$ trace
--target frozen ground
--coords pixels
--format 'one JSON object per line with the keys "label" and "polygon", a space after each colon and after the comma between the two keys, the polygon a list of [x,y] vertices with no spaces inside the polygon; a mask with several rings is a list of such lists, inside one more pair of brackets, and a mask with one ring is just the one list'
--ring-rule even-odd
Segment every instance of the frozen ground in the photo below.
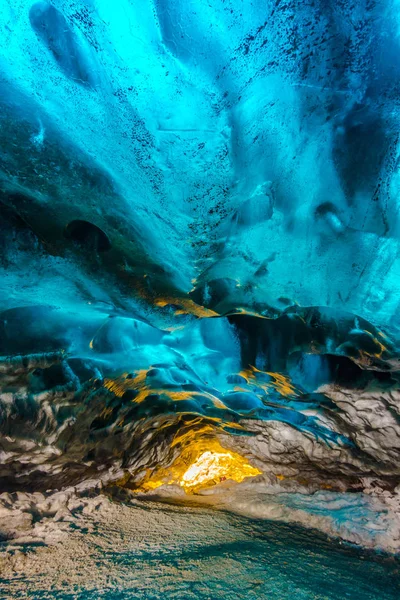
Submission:
{"label": "frozen ground", "polygon": [[150,600],[167,599],[256,599],[281,600],[288,597],[297,600],[398,600],[400,593],[400,563],[398,558],[352,547],[296,525],[280,524],[265,520],[250,519],[200,506],[183,507],[152,502],[134,501],[130,506],[105,500],[101,505],[91,502],[91,509],[83,508],[79,527],[54,546],[36,545],[3,545],[0,556],[0,597],[5,600],[20,598],[49,599],[111,599],[134,598]]}

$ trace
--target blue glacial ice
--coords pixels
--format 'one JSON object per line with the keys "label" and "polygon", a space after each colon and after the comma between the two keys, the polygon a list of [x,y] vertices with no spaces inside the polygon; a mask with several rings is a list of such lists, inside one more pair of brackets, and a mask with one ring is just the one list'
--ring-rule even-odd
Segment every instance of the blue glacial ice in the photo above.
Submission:
{"label": "blue glacial ice", "polygon": [[[400,262],[399,159],[400,37],[399,0],[325,1],[142,0],[54,0],[50,1],[0,0],[0,453],[0,492],[60,490],[86,481],[123,482],[128,489],[172,466],[190,451],[216,443],[247,458],[260,472],[256,485],[272,486],[289,511],[299,494],[368,492],[383,497],[395,522],[398,517],[400,438]],[[388,546],[393,551],[400,542],[400,529],[395,523]]]}

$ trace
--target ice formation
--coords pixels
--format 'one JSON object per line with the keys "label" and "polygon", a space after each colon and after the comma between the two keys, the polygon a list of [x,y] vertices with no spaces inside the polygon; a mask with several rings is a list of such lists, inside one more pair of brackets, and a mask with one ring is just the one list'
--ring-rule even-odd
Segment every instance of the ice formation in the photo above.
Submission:
{"label": "ice formation", "polygon": [[[9,520],[9,497],[16,501],[17,521],[22,510],[12,494],[54,494],[89,481],[136,490],[160,488],[171,491],[190,466],[217,447],[237,460],[235,477],[229,469],[212,479],[216,489],[232,491],[225,479],[242,480],[247,467],[255,477],[243,483],[273,490],[283,519],[327,505],[298,500],[300,494],[357,492],[379,495],[393,519],[386,548],[397,550],[400,537],[397,521],[400,466],[399,312],[400,270],[399,154],[400,40],[399,1],[211,0],[142,0],[54,0],[50,1],[0,0],[0,493],[0,515]],[[357,496],[357,507],[369,506],[369,500]],[[17,535],[4,525],[4,537]],[[38,503],[29,499],[26,514]]]}

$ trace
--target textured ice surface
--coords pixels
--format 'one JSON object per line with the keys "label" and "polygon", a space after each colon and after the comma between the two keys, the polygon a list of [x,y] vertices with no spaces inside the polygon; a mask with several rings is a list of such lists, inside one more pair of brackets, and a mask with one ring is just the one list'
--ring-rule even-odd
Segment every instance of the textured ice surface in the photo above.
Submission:
{"label": "textured ice surface", "polygon": [[311,539],[302,529],[254,519],[250,520],[225,513],[192,507],[188,509],[162,505],[144,505],[124,506],[109,503],[91,514],[84,510],[80,518],[81,525],[89,531],[85,534],[78,531],[57,547],[7,551],[0,554],[0,592],[5,599],[29,597],[63,600],[74,597],[80,600],[103,598],[120,599],[127,598],[157,600],[161,598],[207,599],[280,600],[288,598],[299,600],[397,600],[400,591],[399,562],[396,558],[375,555],[329,540],[317,532]]}
{"label": "textured ice surface", "polygon": [[[134,274],[146,272],[183,293],[189,293],[194,284],[202,304],[222,304],[224,311],[242,306],[270,312],[296,304],[346,309],[381,325],[397,327],[399,281],[398,234],[398,88],[399,84],[397,0],[374,3],[328,2],[323,4],[272,2],[234,3],[216,0],[208,4],[158,0],[139,4],[123,0],[115,7],[106,0],[91,2],[1,0],[2,143],[1,174],[4,202],[15,207],[40,236],[60,248],[63,228],[73,219],[86,219],[104,229],[124,264],[113,267]],[[38,258],[42,274],[39,289],[33,270],[11,273],[3,285],[15,288],[2,299],[10,307],[51,299],[58,305],[79,300],[77,274],[67,257]],[[100,290],[88,278],[79,295],[105,301],[114,290]],[[56,275],[66,281],[61,290]]]}
{"label": "textured ice surface", "polygon": [[395,492],[400,476],[399,311],[400,263],[399,180],[399,1],[303,1],[158,0],[0,1],[0,491],[47,491],[90,480],[121,480],[130,488],[161,467],[170,469],[180,452],[217,436],[224,446],[241,452],[262,471],[264,485],[281,485],[282,493],[323,490]]}

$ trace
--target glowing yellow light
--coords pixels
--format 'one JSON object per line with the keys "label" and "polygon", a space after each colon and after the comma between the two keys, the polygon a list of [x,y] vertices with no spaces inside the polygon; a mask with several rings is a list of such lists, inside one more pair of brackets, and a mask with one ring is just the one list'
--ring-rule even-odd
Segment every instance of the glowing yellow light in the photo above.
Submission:
{"label": "glowing yellow light", "polygon": [[[287,397],[299,395],[288,377],[279,373],[273,372],[264,372],[251,365],[248,368],[239,372],[239,375],[244,378],[249,385],[255,384],[257,387],[261,388],[268,393],[271,388],[275,389],[280,394]],[[257,373],[270,375],[273,380],[266,382],[261,381],[258,377]]]}
{"label": "glowing yellow light", "polygon": [[215,485],[227,479],[231,479],[237,482],[242,482],[246,477],[258,475],[260,471],[249,464],[240,456],[229,452],[216,452],[206,451],[188,468],[181,478],[180,485],[189,491],[194,488],[206,487],[210,485]]}
{"label": "glowing yellow light", "polygon": [[187,298],[165,297],[167,298],[157,298],[154,302],[156,306],[163,307],[170,305],[175,305],[179,307],[175,312],[175,315],[193,314],[198,317],[211,317],[220,316],[216,312],[212,310],[200,305],[196,303],[191,299]]}
{"label": "glowing yellow light", "polygon": [[183,486],[188,485],[192,486],[221,476],[221,473],[224,469],[223,463],[231,456],[227,453],[213,453],[209,451],[206,451],[193,463],[183,475],[180,484]]}
{"label": "glowing yellow light", "polygon": [[186,442],[181,453],[170,467],[157,469],[153,471],[149,471],[137,487],[137,491],[151,491],[163,485],[178,484],[189,494],[195,494],[200,490],[212,487],[226,480],[230,480],[240,483],[246,478],[261,474],[260,470],[248,463],[244,457],[221,446],[217,439],[208,437],[207,433],[212,432],[211,427],[207,426],[200,431],[190,430],[179,436],[175,443]]}

